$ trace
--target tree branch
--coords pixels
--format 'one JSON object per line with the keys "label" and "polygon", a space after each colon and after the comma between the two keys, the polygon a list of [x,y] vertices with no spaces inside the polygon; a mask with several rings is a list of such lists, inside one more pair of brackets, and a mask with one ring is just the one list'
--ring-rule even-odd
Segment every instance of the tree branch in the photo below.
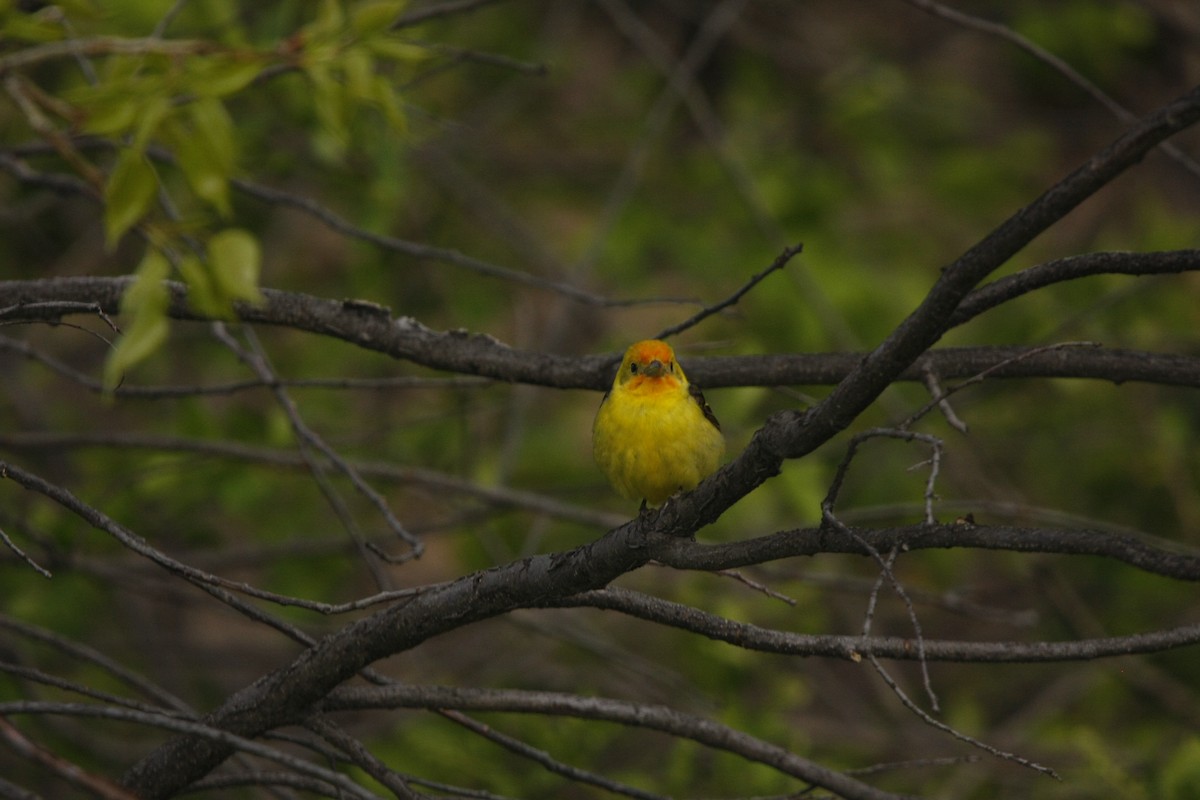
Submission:
{"label": "tree branch", "polygon": [[1091,660],[1141,653],[1158,652],[1200,644],[1200,623],[1127,636],[1047,642],[987,641],[979,642],[922,638],[924,652],[919,652],[914,639],[906,637],[820,634],[814,635],[792,633],[731,620],[696,608],[620,588],[591,591],[545,603],[545,607],[566,608],[592,608],[617,611],[639,619],[684,630],[750,650],[793,656],[836,658],[858,663],[866,656],[899,660],[995,663],[1030,663]]}
{"label": "tree branch", "polygon": [[598,787],[612,793],[642,800],[669,800],[663,796],[639,789],[597,773],[567,764],[555,758],[547,752],[500,731],[489,725],[476,720],[456,710],[444,708],[436,710],[439,715],[488,741],[537,764],[548,771],[579,783]]}
{"label": "tree branch", "polygon": [[956,524],[917,525],[880,529],[849,527],[844,531],[829,527],[794,529],[756,538],[720,544],[703,544],[683,539],[670,540],[655,559],[672,568],[712,571],[736,568],[792,557],[810,556],[820,553],[839,553],[871,556],[867,545],[879,552],[887,552],[895,548],[905,552],[933,549],[969,548],[1018,552],[1101,556],[1149,573],[1180,581],[1200,582],[1200,552],[1175,552],[1154,546],[1132,536],[1095,530],[1059,528],[1022,528],[1006,526],[985,526],[965,523]]}
{"label": "tree branch", "polygon": [[[16,433],[0,433],[0,448],[20,451],[59,450],[99,447],[126,450],[148,450],[192,453],[273,467],[305,469],[305,459],[293,449],[273,448],[233,441],[155,435],[87,432],[69,433],[31,431]],[[515,488],[485,485],[432,469],[386,462],[350,460],[351,466],[364,476],[404,484],[420,486],[436,491],[463,495],[493,506],[522,509],[606,530],[625,522],[625,516],[563,502],[547,495]]]}
{"label": "tree branch", "polygon": [[[265,303],[261,307],[237,306],[242,321],[297,329],[341,340],[429,368],[506,381],[564,389],[606,390],[611,382],[612,364],[619,361],[620,353],[570,356],[515,349],[487,335],[433,330],[410,317],[392,317],[388,309],[356,301],[341,301],[264,288]],[[1018,346],[950,347],[928,352],[926,361],[941,379],[970,377],[1004,362],[1011,362],[988,374],[992,378],[1064,377],[1097,379],[1118,383],[1137,381],[1200,388],[1200,357],[1101,347],[1028,355],[1035,348]],[[845,379],[866,359],[864,353],[784,354],[699,357],[686,359],[687,375],[705,389],[745,386],[830,385]],[[0,281],[0,319],[12,321],[57,321],[66,314],[87,313],[82,303],[105,313],[117,314],[121,295],[132,279],[87,277],[23,281]],[[185,286],[170,282],[171,302],[167,313],[180,320],[205,320],[187,305]],[[1000,292],[1024,292],[1011,282],[1004,288],[981,288],[979,313]],[[914,363],[897,372],[895,380],[924,382],[923,366]],[[48,365],[75,381],[81,376]]]}
{"label": "tree branch", "polygon": [[765,764],[784,773],[851,798],[897,798],[892,794],[866,785],[770,743],[707,719],[678,711],[666,706],[557,692],[402,685],[383,687],[344,687],[333,692],[321,706],[327,711],[391,708],[421,708],[544,714],[612,722],[659,731],[733,753],[749,760]]}
{"label": "tree branch", "polygon": [[[33,715],[61,715],[112,720],[143,725],[198,737],[206,741],[218,742],[221,746],[282,764],[299,773],[317,778],[343,793],[345,797],[363,800],[377,800],[377,796],[371,793],[346,776],[291,754],[200,723],[157,713],[89,704],[39,701],[0,702],[0,716]],[[140,798],[142,793],[134,791]]]}
{"label": "tree branch", "polygon": [[1165,252],[1098,252],[1069,257],[1034,266],[986,285],[970,293],[950,318],[950,326],[958,326],[988,310],[1020,296],[1056,283],[1104,274],[1117,274],[1137,276],[1173,274],[1200,270],[1200,250],[1191,249]]}

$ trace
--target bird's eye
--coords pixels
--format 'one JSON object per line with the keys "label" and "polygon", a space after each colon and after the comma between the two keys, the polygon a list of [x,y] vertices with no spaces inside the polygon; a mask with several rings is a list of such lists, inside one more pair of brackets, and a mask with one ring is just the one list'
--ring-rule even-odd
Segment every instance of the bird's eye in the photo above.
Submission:
{"label": "bird's eye", "polygon": [[669,361],[671,362],[668,362],[668,366],[669,370],[673,372],[674,370],[675,365],[673,361]]}
{"label": "bird's eye", "polygon": [[632,363],[631,362],[630,367],[631,374],[636,374],[638,370],[638,366],[637,363]]}

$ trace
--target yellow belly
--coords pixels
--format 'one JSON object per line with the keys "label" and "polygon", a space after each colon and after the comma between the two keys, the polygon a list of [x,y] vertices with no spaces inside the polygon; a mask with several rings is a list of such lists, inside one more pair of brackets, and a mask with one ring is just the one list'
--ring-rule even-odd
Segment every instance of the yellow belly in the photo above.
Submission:
{"label": "yellow belly", "polygon": [[679,490],[690,490],[717,468],[724,453],[723,435],[704,415],[700,407],[683,387],[679,391],[646,396],[615,392],[608,396],[598,412],[593,429],[593,448],[596,462],[621,494],[635,500],[645,499],[649,505],[658,505]]}

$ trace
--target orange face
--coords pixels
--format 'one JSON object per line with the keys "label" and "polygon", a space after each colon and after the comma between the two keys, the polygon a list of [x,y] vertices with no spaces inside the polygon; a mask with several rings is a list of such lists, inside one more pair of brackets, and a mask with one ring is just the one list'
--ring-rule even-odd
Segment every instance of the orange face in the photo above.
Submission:
{"label": "orange face", "polygon": [[661,388],[671,388],[680,385],[683,372],[676,363],[673,349],[661,340],[646,340],[634,344],[627,350],[617,380],[631,390],[652,391]]}

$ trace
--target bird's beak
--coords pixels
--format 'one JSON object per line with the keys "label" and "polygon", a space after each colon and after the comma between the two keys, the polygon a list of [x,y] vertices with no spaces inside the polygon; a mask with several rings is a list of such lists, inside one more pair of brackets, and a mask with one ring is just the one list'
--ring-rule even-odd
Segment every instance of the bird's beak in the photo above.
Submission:
{"label": "bird's beak", "polygon": [[664,365],[660,360],[654,359],[647,364],[643,370],[643,374],[648,377],[660,377],[664,372]]}

